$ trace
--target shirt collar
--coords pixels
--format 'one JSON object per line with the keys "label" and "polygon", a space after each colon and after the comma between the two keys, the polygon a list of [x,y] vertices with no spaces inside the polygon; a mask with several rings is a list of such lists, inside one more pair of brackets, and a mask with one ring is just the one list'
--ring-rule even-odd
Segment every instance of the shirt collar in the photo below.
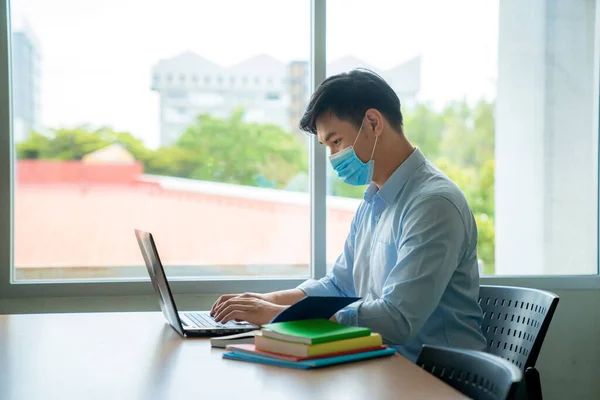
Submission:
{"label": "shirt collar", "polygon": [[381,189],[378,189],[377,185],[373,182],[368,186],[364,194],[364,200],[370,204],[373,200],[376,194],[388,205],[392,204],[395,200],[403,187],[412,175],[426,160],[421,151],[417,147],[413,152],[393,173],[384,184]]}

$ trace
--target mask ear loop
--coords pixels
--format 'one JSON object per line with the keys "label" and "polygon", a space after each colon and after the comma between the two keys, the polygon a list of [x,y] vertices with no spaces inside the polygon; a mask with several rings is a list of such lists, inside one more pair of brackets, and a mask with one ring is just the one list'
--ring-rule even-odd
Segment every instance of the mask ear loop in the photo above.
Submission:
{"label": "mask ear loop", "polygon": [[371,160],[373,159],[374,153],[375,150],[378,137],[377,135],[375,141],[374,145],[370,159]]}
{"label": "mask ear loop", "polygon": [[354,143],[353,144],[352,146],[353,148],[358,139],[361,133],[363,125],[364,125],[364,117],[361,123],[361,127],[360,125],[359,131],[356,138]]}

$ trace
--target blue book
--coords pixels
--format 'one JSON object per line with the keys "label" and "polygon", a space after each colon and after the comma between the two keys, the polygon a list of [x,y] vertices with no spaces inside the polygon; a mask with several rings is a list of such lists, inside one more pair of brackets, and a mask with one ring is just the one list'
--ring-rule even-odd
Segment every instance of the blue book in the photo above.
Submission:
{"label": "blue book", "polygon": [[323,296],[307,296],[284,310],[272,319],[270,323],[286,322],[310,319],[330,319],[336,312],[353,303],[362,299],[358,297],[345,297]]}
{"label": "blue book", "polygon": [[222,357],[226,359],[259,363],[278,366],[300,369],[308,369],[319,368],[339,364],[348,363],[361,360],[394,355],[396,351],[394,348],[386,348],[384,349],[378,350],[332,357],[292,362],[279,360],[268,357],[255,354],[251,355],[247,354],[241,354],[232,352],[224,353]]}

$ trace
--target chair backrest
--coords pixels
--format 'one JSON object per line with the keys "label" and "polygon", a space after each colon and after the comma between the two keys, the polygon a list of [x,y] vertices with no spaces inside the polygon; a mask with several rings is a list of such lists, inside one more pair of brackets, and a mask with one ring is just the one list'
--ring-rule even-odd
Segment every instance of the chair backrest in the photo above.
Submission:
{"label": "chair backrest", "polygon": [[518,385],[522,378],[522,373],[516,366],[501,358],[484,352],[443,347],[424,345],[419,354],[416,364],[445,382],[462,393],[474,399],[489,400],[500,400],[517,398]]}
{"label": "chair backrest", "polygon": [[558,296],[553,293],[536,289],[517,287],[481,285],[479,295],[479,303],[483,313],[483,322],[482,327],[483,333],[487,339],[487,352],[501,357],[513,363],[523,371],[530,367],[534,367],[551,321],[559,300]]}

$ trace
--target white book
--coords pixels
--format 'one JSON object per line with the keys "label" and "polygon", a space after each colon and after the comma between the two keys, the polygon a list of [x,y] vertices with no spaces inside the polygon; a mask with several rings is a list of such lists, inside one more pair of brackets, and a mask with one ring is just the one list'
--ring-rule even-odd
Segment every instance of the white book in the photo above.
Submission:
{"label": "white book", "polygon": [[211,347],[220,348],[224,348],[228,345],[233,344],[254,344],[254,337],[262,334],[260,330],[254,330],[252,331],[244,332],[236,334],[225,336],[213,337],[210,339]]}

